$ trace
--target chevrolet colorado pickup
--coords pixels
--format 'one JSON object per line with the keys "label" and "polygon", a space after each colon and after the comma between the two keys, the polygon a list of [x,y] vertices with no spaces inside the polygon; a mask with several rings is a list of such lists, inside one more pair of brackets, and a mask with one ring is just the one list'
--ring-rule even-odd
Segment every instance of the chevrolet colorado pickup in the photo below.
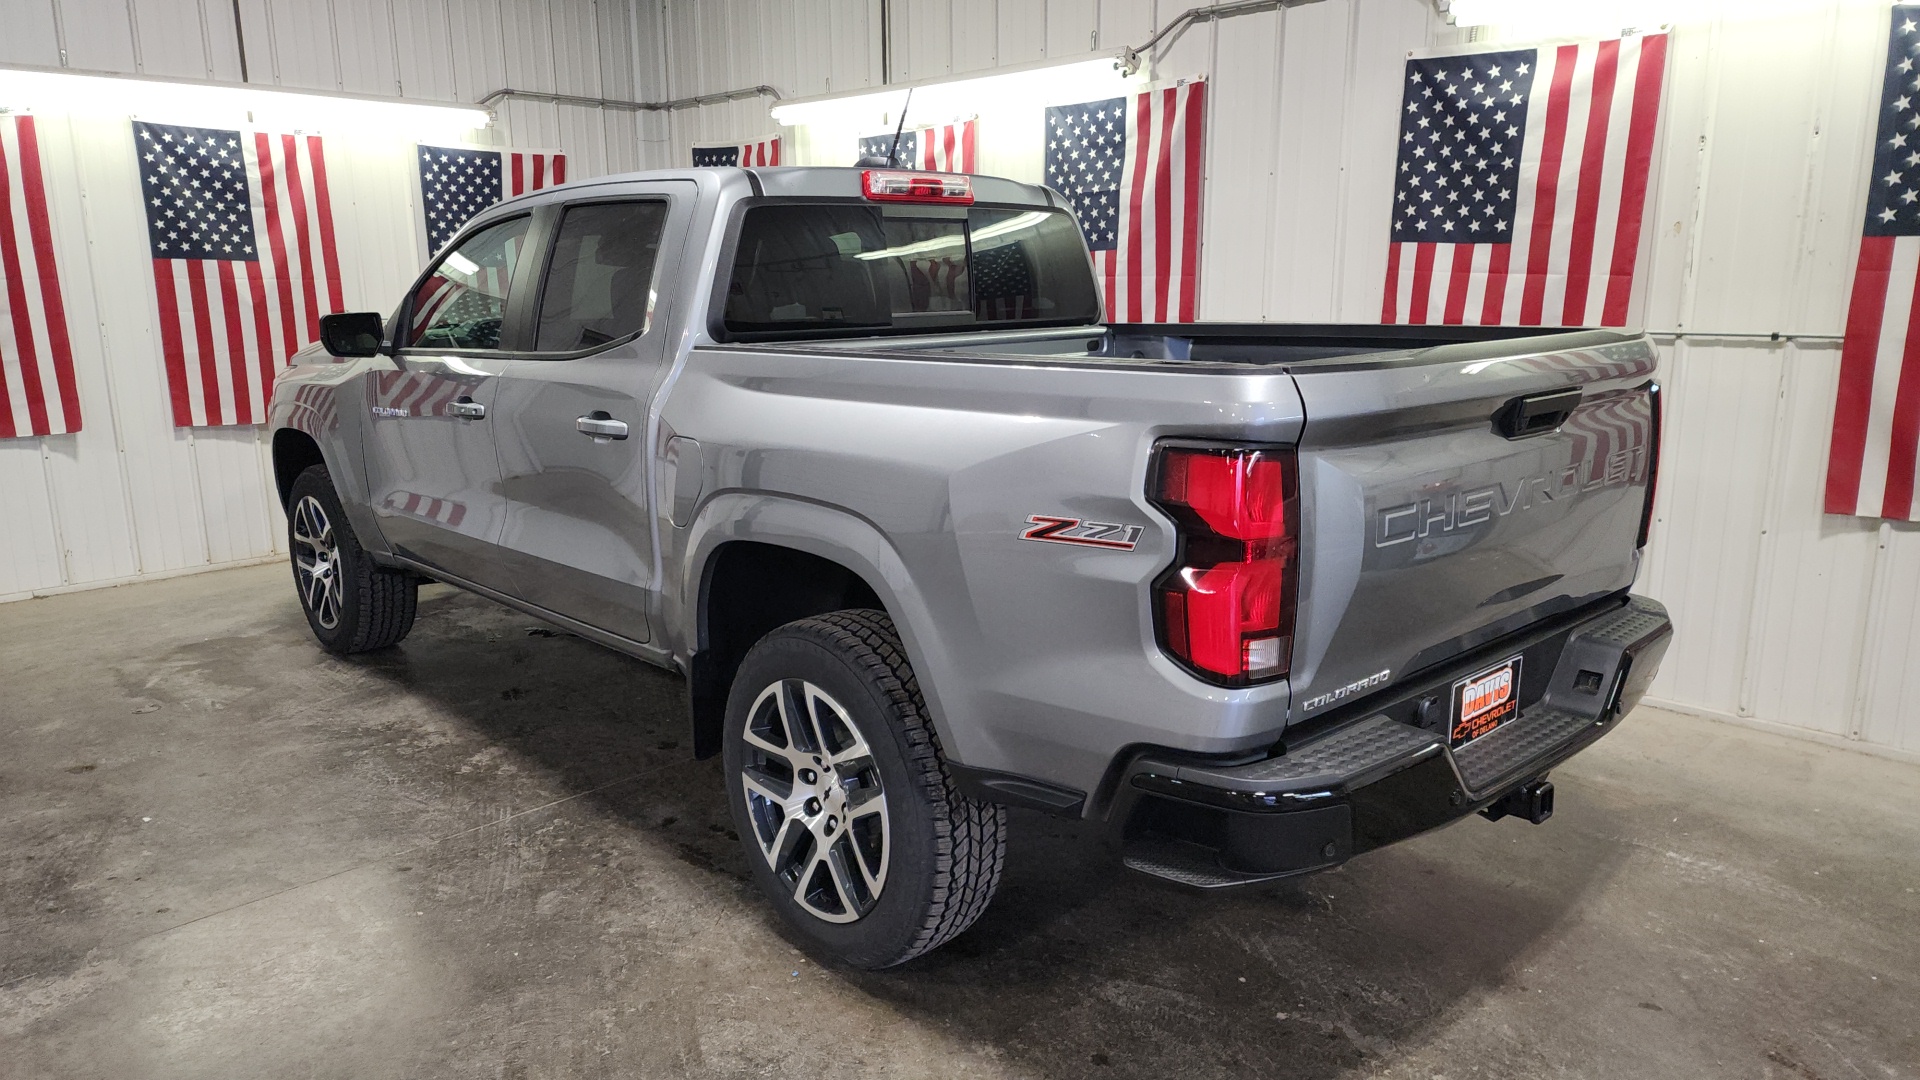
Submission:
{"label": "chevrolet colorado pickup", "polygon": [[660,171],[566,185],[491,207],[446,246],[391,315],[335,313],[274,388],[271,448],[300,600],[319,643],[341,655],[394,645],[408,633],[423,578],[467,588],[687,677],[694,753],[723,756],[732,812],[756,882],[804,942],[852,966],[895,965],[948,941],[980,916],[999,883],[1009,805],[1105,822],[1127,867],[1206,889],[1309,873],[1474,813],[1544,820],[1553,807],[1548,771],[1610,730],[1646,691],[1672,632],[1661,605],[1630,594],[1646,539],[1658,449],[1656,354],[1642,335],[1487,328],[1108,324],[1077,218],[1059,193],[1000,179],[879,170],[787,168]]}

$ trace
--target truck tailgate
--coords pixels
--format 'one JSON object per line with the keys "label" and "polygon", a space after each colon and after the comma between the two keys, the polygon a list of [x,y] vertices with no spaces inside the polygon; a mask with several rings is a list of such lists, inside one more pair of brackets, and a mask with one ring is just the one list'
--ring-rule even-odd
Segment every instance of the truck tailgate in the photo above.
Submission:
{"label": "truck tailgate", "polygon": [[1294,367],[1307,418],[1299,448],[1304,537],[1290,723],[1321,716],[1536,621],[1626,589],[1634,580],[1657,434],[1656,354],[1645,338],[1590,332],[1498,345],[1449,346],[1384,358]]}

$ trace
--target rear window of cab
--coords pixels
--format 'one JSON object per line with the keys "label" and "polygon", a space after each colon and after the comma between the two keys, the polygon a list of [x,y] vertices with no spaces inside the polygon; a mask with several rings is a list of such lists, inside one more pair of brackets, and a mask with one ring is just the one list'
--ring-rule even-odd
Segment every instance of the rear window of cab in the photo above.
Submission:
{"label": "rear window of cab", "polygon": [[1060,210],[978,207],[961,210],[830,203],[794,203],[750,207],[742,218],[724,306],[724,324],[731,337],[782,338],[834,332],[925,332],[1041,324],[1083,324],[1098,321],[1099,309],[1091,265],[1074,218]]}

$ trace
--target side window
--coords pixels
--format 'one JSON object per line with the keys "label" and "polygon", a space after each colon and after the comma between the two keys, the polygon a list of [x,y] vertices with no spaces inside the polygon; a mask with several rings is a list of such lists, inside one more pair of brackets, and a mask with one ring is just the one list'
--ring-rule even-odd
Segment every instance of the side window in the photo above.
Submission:
{"label": "side window", "polygon": [[643,332],[649,327],[654,303],[653,278],[669,204],[660,200],[577,205],[566,208],[558,233],[541,300],[535,349],[544,352],[570,352],[608,344]]}
{"label": "side window", "polygon": [[531,218],[521,217],[481,230],[449,252],[420,286],[413,299],[407,345],[416,347],[462,349],[498,349],[515,266],[524,248]]}

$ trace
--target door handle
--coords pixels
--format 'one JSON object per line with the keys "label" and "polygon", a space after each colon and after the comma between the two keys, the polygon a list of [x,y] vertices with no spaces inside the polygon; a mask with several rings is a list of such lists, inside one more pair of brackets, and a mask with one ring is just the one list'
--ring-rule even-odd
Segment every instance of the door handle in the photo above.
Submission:
{"label": "door handle", "polygon": [[469,397],[464,396],[447,404],[447,411],[448,415],[467,420],[483,419],[486,414],[486,408],[483,404],[475,402]]}
{"label": "door handle", "polygon": [[596,411],[585,416],[578,417],[576,421],[577,430],[596,439],[624,440],[628,437],[629,428],[625,422],[613,419],[605,411]]}

